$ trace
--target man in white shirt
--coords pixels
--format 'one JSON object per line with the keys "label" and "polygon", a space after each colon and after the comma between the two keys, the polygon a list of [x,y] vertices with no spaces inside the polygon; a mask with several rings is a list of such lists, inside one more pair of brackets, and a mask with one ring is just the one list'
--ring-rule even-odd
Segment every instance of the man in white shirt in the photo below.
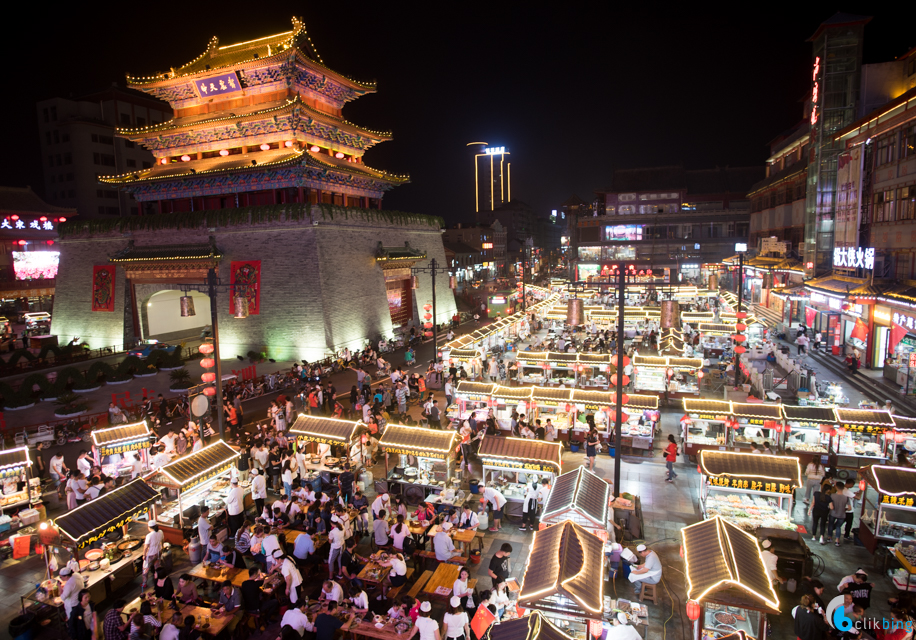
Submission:
{"label": "man in white shirt", "polygon": [[308,602],[304,600],[299,603],[299,608],[293,607],[289,608],[283,616],[280,623],[281,630],[285,626],[289,626],[296,630],[302,637],[306,631],[311,632],[315,630],[313,624],[309,622],[307,614],[308,608]]}
{"label": "man in white shirt", "polygon": [[244,520],[244,495],[242,489],[240,488],[238,478],[233,477],[231,481],[231,487],[226,498],[226,504],[230,534],[234,535],[241,526]]}
{"label": "man in white shirt", "polygon": [[293,555],[296,559],[303,561],[308,561],[311,555],[315,553],[316,550],[312,536],[306,533],[301,533],[296,539],[294,544]]}
{"label": "man in white shirt", "polygon": [[438,561],[443,562],[448,560],[453,557],[462,555],[455,548],[452,540],[448,533],[452,526],[451,522],[444,522],[441,526],[440,530],[435,534],[433,541],[434,550]]}
{"label": "man in white shirt", "polygon": [[340,603],[344,601],[344,596],[342,587],[339,584],[332,580],[328,580],[323,583],[321,593],[319,597],[319,601],[334,601]]}
{"label": "man in white shirt", "polygon": [[374,518],[377,518],[380,511],[388,509],[390,504],[390,498],[387,492],[377,495],[377,498],[373,502],[371,506],[371,510]]}
{"label": "man in white shirt", "polygon": [[542,510],[548,499],[551,489],[550,485],[549,480],[546,478],[542,480],[541,485],[538,490],[537,500],[538,504],[539,510]]}
{"label": "man in white shirt", "polygon": [[136,479],[142,472],[142,463],[139,458],[138,453],[134,452],[130,452],[126,454],[125,461],[131,472],[131,480]]}
{"label": "man in white shirt", "polygon": [[180,612],[174,612],[170,621],[163,626],[159,636],[159,640],[179,640],[180,630],[183,625],[182,616]]}
{"label": "man in white shirt", "polygon": [[212,527],[209,521],[209,507],[205,506],[200,508],[200,514],[197,525],[199,541],[205,545],[209,540],[210,534]]}
{"label": "man in white shirt", "polygon": [[157,451],[153,457],[151,461],[151,469],[157,470],[166,465],[170,462],[170,458],[168,454],[162,449],[157,449]]}
{"label": "man in white shirt", "polygon": [[159,442],[164,448],[165,453],[173,455],[177,454],[176,448],[176,444],[177,436],[174,432],[170,430],[167,434],[160,439]]}
{"label": "man in white shirt", "polygon": [[50,475],[55,483],[55,489],[57,489],[62,481],[66,478],[66,474],[69,470],[65,464],[63,454],[58,452],[53,455],[49,463]]}
{"label": "man in white shirt", "polygon": [[274,567],[274,552],[281,549],[280,543],[275,529],[272,529],[269,534],[262,539],[261,544],[262,553],[264,554],[271,569]]}
{"label": "man in white shirt", "polygon": [[490,503],[493,522],[488,531],[494,532],[498,532],[501,526],[502,510],[507,501],[503,494],[493,487],[486,487],[483,493],[483,497]]}
{"label": "man in white shirt", "polygon": [[[329,550],[329,556],[328,563],[330,576],[340,576],[342,572],[342,554],[345,541],[345,535],[340,521],[336,521],[332,523],[332,528],[328,534]],[[335,573],[335,563],[337,568]]]}
{"label": "man in white shirt", "polygon": [[92,464],[92,460],[90,459],[86,450],[81,450],[79,456],[77,460],[77,468],[87,477],[91,476]]}
{"label": "man in white shirt", "polygon": [[79,600],[79,592],[86,587],[82,575],[78,573],[73,574],[71,568],[65,567],[59,571],[60,577],[65,581],[60,592],[60,597],[65,607],[66,616],[69,620],[72,608],[78,604]]}
{"label": "man in white shirt", "polygon": [[284,577],[286,585],[286,590],[285,592],[291,603],[295,605],[300,599],[298,591],[299,587],[302,583],[302,577],[295,563],[279,549],[273,552],[273,556],[275,563],[280,563],[280,573]]}
{"label": "man in white shirt", "polygon": [[266,480],[262,472],[257,469],[253,469],[249,471],[252,477],[251,486],[252,499],[254,500],[256,508],[256,513],[259,514],[263,512],[267,495],[266,484]]}
{"label": "man in white shirt", "polygon": [[607,630],[606,640],[641,640],[642,637],[636,629],[628,624],[626,614],[622,612],[618,612],[617,616],[612,620],[612,625],[608,629],[606,621],[604,624]]}

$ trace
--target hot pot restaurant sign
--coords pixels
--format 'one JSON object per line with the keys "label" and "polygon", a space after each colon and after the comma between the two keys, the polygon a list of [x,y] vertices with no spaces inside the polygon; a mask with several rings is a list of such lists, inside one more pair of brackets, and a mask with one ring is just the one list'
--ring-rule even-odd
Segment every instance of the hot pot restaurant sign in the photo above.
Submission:
{"label": "hot pot restaurant sign", "polygon": [[116,267],[113,265],[93,266],[92,293],[92,311],[109,312],[113,312],[115,304],[115,272]]}
{"label": "hot pot restaurant sign", "polygon": [[717,477],[710,477],[709,482],[710,486],[723,488],[738,489],[776,493],[792,494],[794,489],[793,485],[782,482],[777,482],[739,478]]}
{"label": "hot pot restaurant sign", "polygon": [[107,456],[150,448],[151,444],[149,439],[143,439],[145,440],[131,442],[117,443],[110,446],[102,446],[98,447],[99,453],[102,456]]}
{"label": "hot pot restaurant sign", "polygon": [[24,470],[24,465],[19,466],[11,467],[0,470],[0,478],[11,478],[20,476]]}
{"label": "hot pot restaurant sign", "polygon": [[230,72],[196,80],[195,85],[196,89],[201,97],[209,97],[241,91],[242,87],[236,72]]}
{"label": "hot pot restaurant sign", "polygon": [[396,454],[411,455],[419,458],[440,459],[444,459],[448,452],[429,451],[413,450],[408,448],[398,447],[393,447],[382,445],[383,450],[387,453],[392,454]]}
{"label": "hot pot restaurant sign", "polygon": [[342,440],[316,435],[309,435],[297,434],[296,437],[297,443],[301,444],[305,444],[309,442],[313,442],[321,444],[338,445],[348,444]]}
{"label": "hot pot restaurant sign", "polygon": [[[229,310],[230,314],[235,314],[235,300],[237,294],[247,298],[249,315],[259,315],[261,268],[261,261],[232,261],[230,269],[230,280],[233,294],[229,299],[230,303]],[[235,290],[234,286],[239,286],[247,288]]]}
{"label": "hot pot restaurant sign", "polygon": [[511,469],[523,469],[529,471],[552,472],[557,470],[557,466],[552,464],[538,463],[528,463],[516,460],[512,461],[491,458],[482,458],[483,464],[490,467],[497,467]]}

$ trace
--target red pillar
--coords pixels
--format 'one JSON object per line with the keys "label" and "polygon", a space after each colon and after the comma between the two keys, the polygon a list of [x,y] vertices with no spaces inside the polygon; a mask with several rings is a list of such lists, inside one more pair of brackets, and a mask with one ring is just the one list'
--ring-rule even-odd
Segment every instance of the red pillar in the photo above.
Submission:
{"label": "red pillar", "polygon": [[304,190],[302,186],[298,187],[298,200],[296,200],[300,203],[304,203],[305,202],[304,197]]}

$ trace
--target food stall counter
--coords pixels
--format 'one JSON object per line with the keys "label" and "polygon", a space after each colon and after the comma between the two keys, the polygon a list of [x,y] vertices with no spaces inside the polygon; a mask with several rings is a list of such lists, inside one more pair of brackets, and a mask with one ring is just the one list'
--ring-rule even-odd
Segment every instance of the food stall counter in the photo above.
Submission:
{"label": "food stall counter", "polygon": [[887,459],[887,442],[884,433],[896,427],[890,414],[885,410],[856,409],[836,407],[834,409],[837,419],[836,433],[831,438],[831,451],[835,466],[841,469],[855,470],[873,464],[879,464]]}
{"label": "food stall counter", "polygon": [[489,486],[497,486],[507,499],[506,516],[510,519],[521,519],[523,502],[528,487],[533,483],[539,484],[545,479],[552,483],[554,479],[561,471],[562,443],[501,436],[484,436],[478,454],[482,464],[483,481]]}
{"label": "food stall counter", "polygon": [[785,436],[783,445],[786,450],[795,453],[821,454],[823,463],[828,464],[829,442],[829,437],[826,432],[838,421],[833,406],[825,407],[783,405],[782,409],[786,424],[784,430]]}
{"label": "food stall counter", "polygon": [[701,614],[694,623],[690,636],[691,640],[704,640],[742,632],[749,638],[762,639],[769,637],[768,615],[779,616],[779,599],[770,581],[756,538],[720,517],[715,517],[681,529],[687,588],[687,599],[699,602]]}
{"label": "food stall counter", "polygon": [[[390,424],[386,426],[379,439],[379,449],[385,452],[386,478],[386,489],[393,493],[401,493],[408,504],[419,504],[430,490],[440,491],[451,485],[455,452],[458,442],[458,433],[452,430],[444,431],[418,427]],[[393,455],[399,456],[392,460]]]}
{"label": "food stall counter", "polygon": [[795,531],[798,527],[791,522],[795,489],[802,485],[800,460],[796,457],[708,450],[702,450],[699,457],[700,477],[700,502],[706,519],[721,516],[745,530],[753,531],[760,527]]}
{"label": "food stall counter", "polygon": [[779,434],[777,427],[781,430],[783,416],[780,404],[754,403],[744,403],[732,402],[732,415],[737,424],[734,436],[734,443],[738,450],[749,450],[752,444],[762,445],[768,442],[773,449],[777,448],[779,441]]}
{"label": "food stall counter", "polygon": [[142,471],[146,473],[149,469],[149,450],[156,437],[149,427],[147,421],[143,421],[95,430],[91,431],[92,451],[95,462],[102,468],[102,473],[110,477],[120,477],[127,478],[133,473],[128,457],[124,454],[133,453],[139,457]]}
{"label": "food stall counter", "polygon": [[729,430],[726,425],[731,422],[732,403],[729,401],[683,398],[685,416],[681,418],[682,434],[685,453],[689,456],[697,456],[702,451],[708,449],[727,450],[730,444]]}
{"label": "food stall counter", "polygon": [[290,436],[295,438],[297,450],[305,451],[311,447],[311,453],[307,454],[306,468],[311,472],[311,477],[305,480],[314,483],[320,482],[321,475],[339,474],[343,472],[344,465],[349,463],[354,475],[364,465],[368,457],[368,436],[369,430],[361,421],[353,421],[300,414],[289,431]]}
{"label": "food stall counter", "polygon": [[30,495],[31,463],[28,446],[24,446],[0,452],[0,485],[2,485],[2,495],[0,495],[0,513],[10,510],[16,510],[28,507],[31,502],[41,502],[41,489],[34,489]]}
{"label": "food stall counter", "polygon": [[871,553],[875,553],[878,546],[892,546],[898,542],[916,542],[916,469],[876,464],[862,468],[861,473],[865,484],[860,501],[860,522],[858,538]]}

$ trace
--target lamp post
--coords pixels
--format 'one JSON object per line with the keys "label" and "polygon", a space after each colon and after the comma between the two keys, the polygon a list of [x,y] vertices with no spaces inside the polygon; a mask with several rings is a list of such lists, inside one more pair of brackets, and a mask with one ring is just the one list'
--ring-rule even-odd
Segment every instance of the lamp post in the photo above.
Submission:
{"label": "lamp post", "polygon": [[[207,293],[210,301],[212,334],[214,347],[213,356],[215,363],[215,378],[217,421],[220,438],[224,438],[225,431],[222,400],[221,362],[219,340],[217,291],[235,292],[236,298],[236,308],[235,317],[240,319],[248,317],[248,306],[247,293],[250,285],[228,285],[220,284],[215,268],[208,269],[206,285],[195,285],[183,284],[178,287],[183,292],[197,291]],[[180,299],[181,315],[186,317],[196,315],[194,310],[193,301],[189,304],[184,300],[189,296],[185,296]]]}
{"label": "lamp post", "polygon": [[[735,248],[739,258],[739,265],[736,289],[737,299],[737,308],[736,312],[739,323],[741,319],[742,305],[743,271],[743,259],[747,249],[747,243],[736,243]],[[735,355],[735,387],[737,388],[740,378],[740,354],[736,350]]]}
{"label": "lamp post", "polygon": [[411,267],[411,274],[415,276],[422,273],[430,273],[432,281],[432,317],[434,348],[434,360],[438,363],[438,326],[436,312],[436,279],[437,273],[441,273],[443,269],[438,263],[436,259],[432,258],[426,267]]}

